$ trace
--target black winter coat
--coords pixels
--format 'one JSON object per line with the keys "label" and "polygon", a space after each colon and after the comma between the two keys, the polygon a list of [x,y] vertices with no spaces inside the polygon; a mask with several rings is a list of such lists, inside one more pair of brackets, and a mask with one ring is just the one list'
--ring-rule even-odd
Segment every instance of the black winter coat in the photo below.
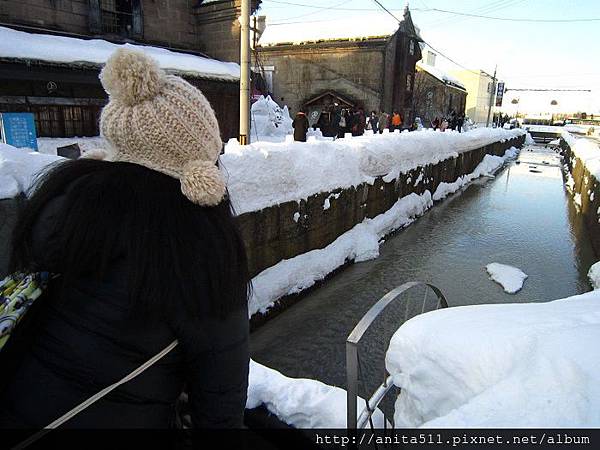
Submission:
{"label": "black winter coat", "polygon": [[[164,348],[176,338],[180,344],[160,361],[133,380],[120,387],[66,423],[63,427],[82,428],[168,428],[173,426],[175,404],[185,384],[188,392],[193,427],[242,427],[247,391],[249,354],[247,308],[237,311],[224,320],[209,317],[207,310],[202,317],[194,318],[181,308],[153,323],[133,318],[127,312],[126,272],[135,269],[124,259],[115,262],[110,275],[103,282],[81,279],[64,286],[61,290],[52,289],[37,301],[44,301],[46,311],[31,348],[23,357],[14,376],[0,395],[0,428],[41,428],[107,386],[119,380]],[[61,251],[53,245],[57,238],[46,234],[64,198],[58,197],[45,208],[34,230],[35,251],[41,269],[51,271]],[[199,299],[210,294],[206,292],[198,292]]]}
{"label": "black winter coat", "polygon": [[294,130],[294,140],[297,141],[306,142],[306,137],[309,126],[309,122],[305,114],[298,113],[294,119],[292,123]]}

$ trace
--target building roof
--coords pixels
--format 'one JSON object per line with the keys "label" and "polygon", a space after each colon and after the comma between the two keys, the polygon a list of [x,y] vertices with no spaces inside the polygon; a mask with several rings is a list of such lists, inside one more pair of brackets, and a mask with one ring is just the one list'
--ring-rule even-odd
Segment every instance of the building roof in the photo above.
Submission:
{"label": "building roof", "polygon": [[359,17],[341,18],[309,22],[302,22],[279,24],[271,24],[267,22],[267,26],[259,41],[259,46],[270,46],[288,44],[294,45],[327,41],[357,41],[378,38],[386,38],[394,34],[399,29],[399,23],[390,16],[382,14],[364,15]]}
{"label": "building roof", "polygon": [[155,59],[164,70],[194,77],[231,81],[239,81],[240,69],[238,63],[224,62],[191,54],[172,51],[158,47],[128,44],[121,45],[98,39],[84,39],[43,34],[36,34],[19,31],[4,27],[0,27],[0,59],[7,59],[36,61],[79,66],[99,66],[105,63],[109,56],[119,47],[126,47],[142,51]]}
{"label": "building roof", "polygon": [[444,83],[458,88],[463,90],[467,90],[465,86],[461,81],[444,71],[438,68],[419,61],[416,64],[417,68],[421,69]]}

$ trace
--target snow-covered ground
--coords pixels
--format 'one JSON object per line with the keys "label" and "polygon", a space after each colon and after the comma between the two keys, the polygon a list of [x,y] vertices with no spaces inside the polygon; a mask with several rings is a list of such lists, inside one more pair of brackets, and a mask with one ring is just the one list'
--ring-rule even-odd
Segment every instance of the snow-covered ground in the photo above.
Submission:
{"label": "snow-covered ground", "polygon": [[125,44],[119,45],[98,39],[83,39],[18,31],[4,27],[0,27],[0,58],[13,58],[61,63],[84,64],[90,64],[100,65],[106,63],[107,59],[117,48],[124,47],[142,51],[155,59],[159,64],[161,68],[182,74],[227,80],[239,80],[240,68],[237,63],[224,62],[191,54],[176,52],[152,46]]}
{"label": "snow-covered ground", "polygon": [[403,324],[392,338],[386,357],[386,367],[402,391],[395,404],[395,427],[535,427],[544,428],[567,427],[600,427],[600,345],[600,290],[589,293],[546,303],[500,304],[453,307],[420,315]]}
{"label": "snow-covered ground", "polygon": [[[284,422],[296,428],[346,428],[347,419],[346,414],[347,394],[345,390],[338,387],[328,385],[316,380],[288,378],[279,372],[251,360],[250,365],[248,395],[246,409],[252,409],[262,405]],[[381,410],[377,409],[373,415],[373,420],[375,428],[383,428],[385,419]],[[357,397],[357,410],[361,411],[365,406],[365,400]]]}
{"label": "snow-covered ground", "polygon": [[498,263],[491,263],[486,266],[486,269],[491,279],[499,284],[503,287],[504,291],[510,294],[514,294],[522,289],[524,282],[529,276],[517,268],[512,266]]}
{"label": "snow-covered ground", "polygon": [[83,154],[95,149],[107,149],[109,145],[105,139],[99,136],[93,137],[84,137],[62,138],[38,138],[37,140],[39,152],[44,154],[53,155],[57,155],[57,148],[73,144],[78,144]]}

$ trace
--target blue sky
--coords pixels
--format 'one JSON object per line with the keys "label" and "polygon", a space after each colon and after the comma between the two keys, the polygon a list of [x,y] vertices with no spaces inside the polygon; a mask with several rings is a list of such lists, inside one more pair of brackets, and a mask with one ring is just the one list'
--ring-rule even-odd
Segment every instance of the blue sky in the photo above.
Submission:
{"label": "blue sky", "polygon": [[[492,74],[497,63],[499,77],[506,81],[507,88],[582,88],[594,90],[590,98],[585,94],[578,94],[575,101],[583,103],[581,108],[600,112],[600,51],[597,46],[600,41],[600,21],[563,23],[537,23],[494,20],[471,17],[463,17],[431,10],[438,9],[511,19],[600,19],[600,1],[594,0],[464,0],[451,2],[447,0],[411,0],[409,4],[413,20],[421,30],[422,37],[434,47],[457,62],[472,69],[482,69]],[[267,16],[268,22],[305,21],[329,20],[339,17],[354,17],[358,20],[387,14],[371,0],[263,0],[260,13]],[[384,6],[400,17],[406,2],[402,0],[379,0]],[[444,69],[459,68],[452,63],[439,57],[435,64]],[[308,6],[286,4],[295,3]]]}

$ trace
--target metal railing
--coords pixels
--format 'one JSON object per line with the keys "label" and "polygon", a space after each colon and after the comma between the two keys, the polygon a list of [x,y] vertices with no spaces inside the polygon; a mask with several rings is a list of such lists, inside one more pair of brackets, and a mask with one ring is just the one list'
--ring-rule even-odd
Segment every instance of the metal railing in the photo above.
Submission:
{"label": "metal railing", "polygon": [[387,306],[399,299],[405,293],[413,288],[421,286],[425,287],[425,293],[420,313],[424,313],[429,290],[433,291],[437,297],[436,309],[448,307],[447,301],[441,291],[436,286],[426,283],[414,281],[406,283],[390,291],[371,307],[358,323],[347,338],[346,345],[347,396],[347,429],[363,429],[385,396],[393,386],[392,377],[385,369],[384,382],[379,386],[365,403],[365,407],[357,418],[357,406],[359,381],[358,376],[359,372],[358,345],[362,337],[379,315],[385,310]]}

